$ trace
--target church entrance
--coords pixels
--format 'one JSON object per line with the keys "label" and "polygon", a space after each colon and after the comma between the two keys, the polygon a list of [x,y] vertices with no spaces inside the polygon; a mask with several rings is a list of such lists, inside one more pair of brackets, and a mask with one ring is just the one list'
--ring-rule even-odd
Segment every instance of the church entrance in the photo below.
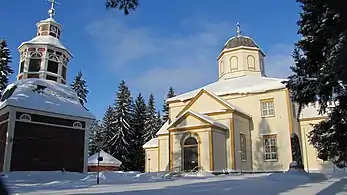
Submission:
{"label": "church entrance", "polygon": [[183,148],[183,170],[185,171],[198,170],[197,168],[199,163],[198,160],[198,144],[197,140],[193,137],[189,137],[184,141]]}

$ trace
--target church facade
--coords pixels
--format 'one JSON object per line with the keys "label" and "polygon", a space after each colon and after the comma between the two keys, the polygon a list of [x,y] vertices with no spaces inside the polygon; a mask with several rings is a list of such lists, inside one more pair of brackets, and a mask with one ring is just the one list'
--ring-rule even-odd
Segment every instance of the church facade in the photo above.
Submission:
{"label": "church facade", "polygon": [[[317,158],[317,152],[307,140],[307,133],[312,130],[311,124],[317,123],[326,117],[318,114],[317,110],[313,105],[305,108],[297,117],[298,106],[290,98],[289,92],[283,83],[284,79],[266,77],[264,60],[265,55],[252,38],[241,35],[238,25],[237,35],[228,40],[217,58],[219,73],[217,81],[195,90],[174,97],[167,100],[169,107],[169,119],[157,133],[157,138],[153,138],[143,146],[146,154],[146,172],[167,171],[178,172],[200,170],[215,172],[235,171],[260,172],[266,172],[285,171],[293,160],[293,150],[301,156],[302,162],[306,170],[319,170],[332,165]],[[295,149],[293,141],[300,147]]]}

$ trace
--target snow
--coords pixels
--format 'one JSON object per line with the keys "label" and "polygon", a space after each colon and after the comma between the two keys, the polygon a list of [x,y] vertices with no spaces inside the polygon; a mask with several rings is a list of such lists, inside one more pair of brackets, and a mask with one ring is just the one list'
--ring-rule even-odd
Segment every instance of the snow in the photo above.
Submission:
{"label": "snow", "polygon": [[325,195],[336,194],[347,194],[347,172],[345,172],[336,178],[333,174],[328,175],[324,175],[320,173],[300,173],[296,172],[257,174],[250,174],[240,175],[238,174],[214,176],[208,173],[201,172],[182,175],[179,177],[163,177],[165,173],[161,172],[155,173],[121,172],[100,172],[100,184],[96,185],[96,173],[90,173],[86,174],[63,172],[11,172],[2,177],[12,194],[41,195],[62,195],[73,194],[78,195],[97,194],[112,195],[110,194],[135,195],[159,195],[163,194],[176,195],[209,195],[213,194],[226,195],[245,195],[262,194],[271,195],[278,194],[282,195],[315,194]]}
{"label": "snow", "polygon": [[[318,117],[327,116],[326,114],[324,115],[320,115],[318,111],[319,108],[315,105],[313,104],[309,104],[309,105],[304,107],[301,112],[300,115],[300,119],[313,118]],[[318,106],[318,103],[317,104]]]}
{"label": "snow", "polygon": [[[102,166],[119,166],[123,163],[109,154],[102,150],[100,152],[100,157],[103,157],[103,161],[100,161],[99,164]],[[94,166],[98,164],[98,157],[98,153],[96,153],[92,155],[88,158],[88,164],[90,167],[90,165]]]}
{"label": "snow", "polygon": [[143,145],[143,148],[146,149],[147,148],[158,147],[158,138],[152,138],[152,139],[148,141],[148,142]]}
{"label": "snow", "polygon": [[161,135],[165,135],[169,133],[168,129],[169,125],[169,120],[167,120],[159,130],[156,134],[157,136]]}
{"label": "snow", "polygon": [[[94,119],[95,117],[81,105],[75,92],[70,86],[61,84],[54,81],[32,78],[19,80],[7,86],[3,93],[15,86],[17,86],[13,93],[9,98],[5,100],[0,102],[0,109],[1,109],[7,106],[12,106],[35,110],[40,110],[40,111],[53,113],[72,116],[80,117],[90,119]],[[48,88],[44,89],[42,94],[32,91],[39,85],[47,87]]]}
{"label": "snow", "polygon": [[52,36],[46,35],[48,36],[37,36],[32,39],[29,41],[24,42],[17,48],[21,48],[23,45],[28,44],[46,45],[50,45],[57,48],[67,51],[72,57],[72,55],[67,49],[60,41],[60,40]]}
{"label": "snow", "polygon": [[280,89],[284,89],[287,87],[281,82],[287,80],[285,79],[271,78],[267,77],[253,76],[248,75],[246,76],[242,76],[235,78],[225,80],[221,80],[207,85],[201,88],[170,98],[166,101],[173,101],[177,100],[182,101],[187,100],[194,97],[197,93],[203,89],[207,91],[211,92],[218,96],[232,94],[244,94],[255,93],[266,92],[270,90]]}

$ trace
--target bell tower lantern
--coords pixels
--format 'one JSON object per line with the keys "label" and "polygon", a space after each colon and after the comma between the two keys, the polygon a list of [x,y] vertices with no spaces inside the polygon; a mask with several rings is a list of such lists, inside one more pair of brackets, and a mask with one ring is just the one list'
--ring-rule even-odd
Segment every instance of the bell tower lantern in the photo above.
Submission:
{"label": "bell tower lantern", "polygon": [[54,19],[55,11],[54,5],[59,4],[54,0],[47,0],[51,3],[51,7],[48,12],[49,16],[50,17],[37,23],[37,32],[35,37],[29,41],[24,42],[17,48],[20,53],[20,59],[18,72],[17,79],[36,78],[45,79],[55,81],[64,84],[67,82],[66,79],[68,63],[72,59],[72,55],[63,45],[60,41],[60,38],[62,30],[62,26]]}
{"label": "bell tower lantern", "polygon": [[236,29],[236,36],[230,38],[224,45],[221,52],[217,58],[219,67],[219,80],[224,80],[246,75],[259,76],[265,76],[264,59],[265,55],[253,39],[247,36],[241,35],[240,25],[237,22]]}

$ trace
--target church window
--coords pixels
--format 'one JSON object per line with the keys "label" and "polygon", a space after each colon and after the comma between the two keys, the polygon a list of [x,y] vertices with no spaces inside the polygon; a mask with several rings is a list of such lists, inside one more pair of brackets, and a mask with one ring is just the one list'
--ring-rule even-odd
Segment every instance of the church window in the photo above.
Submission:
{"label": "church window", "polygon": [[241,133],[240,136],[240,147],[241,155],[240,153],[241,157],[242,162],[243,161],[247,161],[247,153],[246,148],[247,150],[246,145],[246,135]]}
{"label": "church window", "polygon": [[63,64],[62,69],[62,76],[65,80],[66,78],[66,68]]}
{"label": "church window", "polygon": [[183,170],[186,171],[190,171],[195,169],[198,167],[199,163],[198,160],[199,162],[198,155],[199,157],[198,150],[198,142],[196,138],[191,136],[190,136],[186,138],[183,143]]}
{"label": "church window", "polygon": [[76,122],[73,123],[73,127],[76,128],[82,128],[83,127],[81,123],[81,122],[76,121]]}
{"label": "church window", "polygon": [[278,157],[277,152],[277,136],[275,135],[265,135],[263,136],[264,152],[264,160],[267,161],[277,161]]}
{"label": "church window", "polygon": [[47,70],[48,72],[57,73],[58,73],[58,62],[57,62],[50,60],[48,61]]}
{"label": "church window", "polygon": [[28,74],[27,78],[39,78],[39,74]]}
{"label": "church window", "polygon": [[56,37],[56,34],[51,32],[50,31],[49,35],[55,37]]}
{"label": "church window", "polygon": [[49,53],[48,58],[49,60],[53,60],[54,61],[59,62],[59,58],[56,54],[52,53]]}
{"label": "church window", "polygon": [[21,74],[24,70],[24,65],[25,61],[22,61],[20,64],[20,72]]}
{"label": "church window", "polygon": [[29,70],[27,71],[32,72],[36,72],[40,71],[41,65],[41,59],[30,59],[29,64]]}
{"label": "church window", "polygon": [[237,71],[238,69],[238,58],[235,56],[234,56],[230,58],[230,71]]}
{"label": "church window", "polygon": [[220,74],[223,75],[224,73],[224,63],[222,60],[220,63]]}
{"label": "church window", "polygon": [[47,24],[43,24],[42,26],[41,24],[40,30],[43,31],[48,31],[49,27],[49,25]]}
{"label": "church window", "polygon": [[264,100],[261,100],[261,116],[264,117],[268,117],[273,116],[275,115],[274,106],[274,100],[272,99],[268,99]]}
{"label": "church window", "polygon": [[255,58],[253,56],[249,55],[247,58],[248,70],[255,70]]}
{"label": "church window", "polygon": [[54,50],[50,49],[47,49],[47,52],[50,53],[54,53]]}
{"label": "church window", "polygon": [[46,79],[48,80],[57,81],[57,77],[49,75],[46,75]]}
{"label": "church window", "polygon": [[20,116],[20,120],[31,121],[31,118],[29,114],[23,114]]}

